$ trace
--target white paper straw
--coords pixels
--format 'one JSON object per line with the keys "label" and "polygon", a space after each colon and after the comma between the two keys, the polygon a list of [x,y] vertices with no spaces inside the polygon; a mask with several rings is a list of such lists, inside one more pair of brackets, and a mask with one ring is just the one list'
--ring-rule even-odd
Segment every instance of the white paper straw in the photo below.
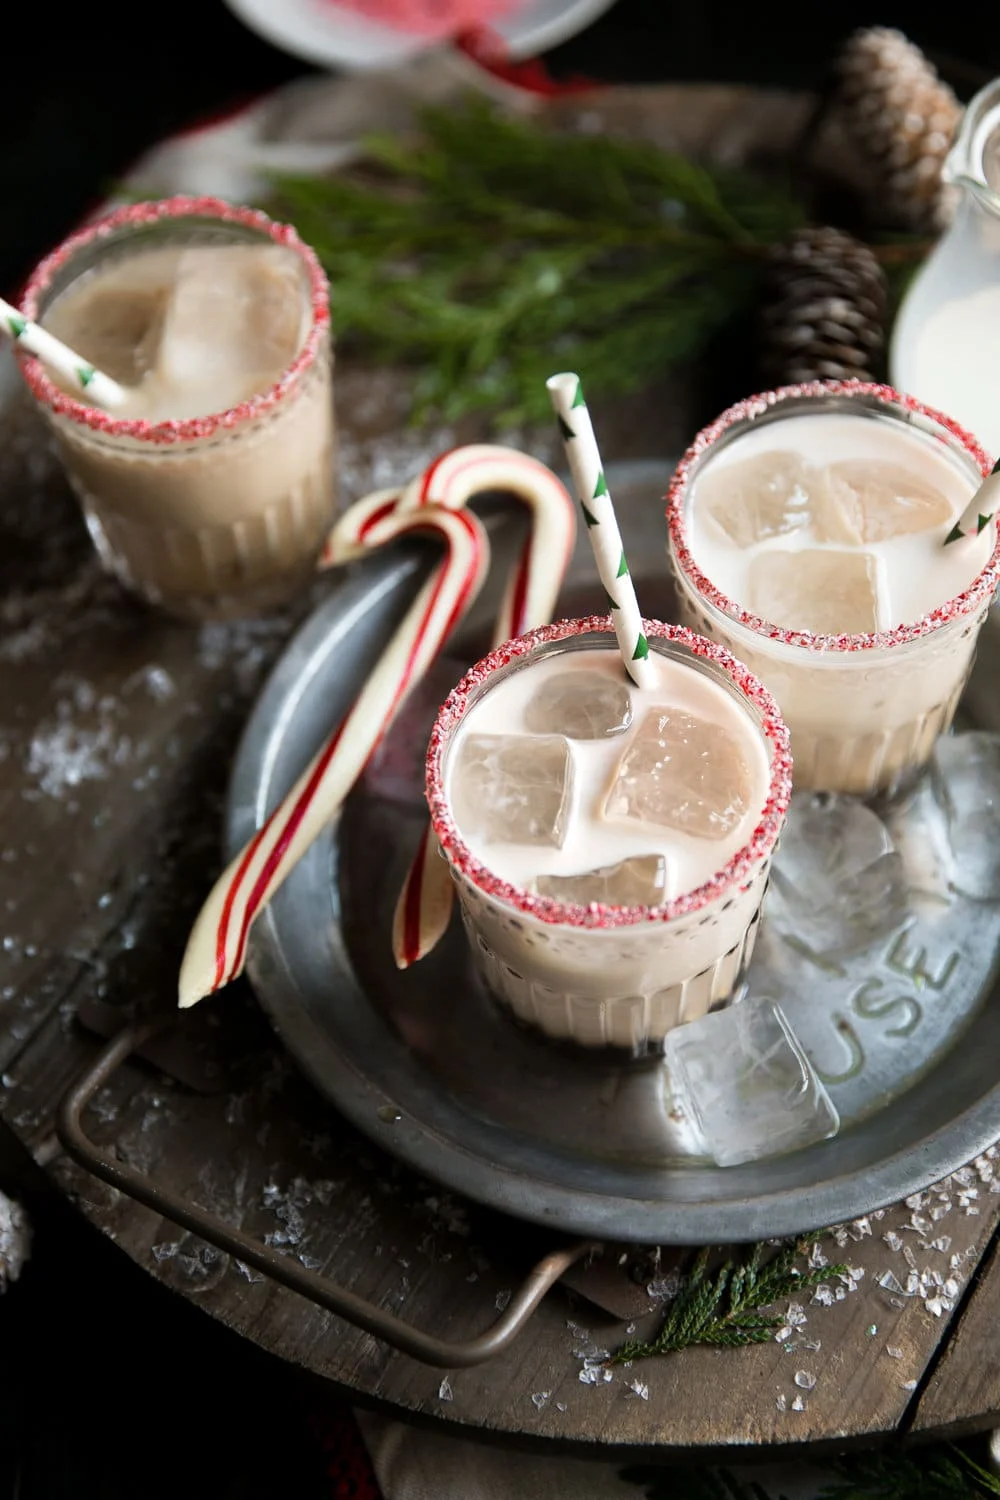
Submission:
{"label": "white paper straw", "polygon": [[628,674],[639,688],[653,685],[654,673],[648,659],[649,649],[610,494],[579,377],[573,373],[557,373],[545,383],[558,418],[567,459],[599,573],[611,609],[618,645]]}
{"label": "white paper straw", "polygon": [[50,369],[71,382],[74,388],[85,395],[87,403],[109,411],[119,407],[127,400],[128,392],[116,382],[98,370],[39,325],[27,319],[12,306],[0,298],[0,323],[16,345],[34,354]]}
{"label": "white paper straw", "polygon": [[976,492],[942,544],[946,546],[967,536],[978,536],[993,518],[1000,504],[1000,462],[998,462]]}

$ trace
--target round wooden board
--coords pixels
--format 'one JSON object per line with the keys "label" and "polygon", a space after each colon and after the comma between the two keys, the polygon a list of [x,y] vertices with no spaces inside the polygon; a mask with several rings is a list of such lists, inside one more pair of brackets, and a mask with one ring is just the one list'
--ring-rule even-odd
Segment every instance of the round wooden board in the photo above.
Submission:
{"label": "round wooden board", "polygon": [[[1000,1278],[992,1265],[967,1306],[935,1316],[921,1297],[900,1298],[876,1283],[887,1269],[907,1270],[883,1237],[896,1234],[919,1246],[907,1205],[849,1229],[837,1254],[855,1269],[833,1306],[806,1306],[807,1323],[788,1340],[741,1351],[691,1351],[595,1380],[584,1376],[586,1358],[656,1324],[660,1303],[609,1264],[586,1284],[553,1290],[511,1351],[486,1365],[447,1376],[400,1355],[190,1236],[79,1170],[59,1149],[53,1114],[67,1086],[135,1003],[170,1006],[187,928],[218,866],[222,797],[235,744],[257,686],[296,622],[292,614],[232,627],[187,628],[147,614],[100,574],[78,515],[33,415],[10,379],[0,415],[0,904],[0,1117],[62,1192],[147,1273],[270,1352],[369,1404],[498,1440],[565,1446],[579,1452],[727,1452],[779,1443],[805,1447],[995,1425],[1000,1408],[1000,1366],[986,1349]],[[454,1339],[487,1327],[526,1268],[551,1245],[536,1231],[459,1201],[404,1169],[349,1129],[290,1066],[242,984],[195,1013],[161,1068],[132,1060],[98,1096],[88,1127],[128,1163],[409,1321]],[[549,106],[558,116],[585,112],[603,128],[626,129],[730,161],[787,152],[810,108],[808,99],[747,89],[656,86]],[[396,431],[406,380],[344,367],[337,372],[344,499],[410,474],[442,447],[486,435],[484,427],[417,433]],[[608,460],[679,450],[704,413],[691,381],[678,381],[639,400],[597,408]],[[999,1214],[984,1162],[973,1199],[952,1182],[933,1201],[947,1210],[933,1232],[951,1238],[948,1252],[917,1250],[922,1267],[959,1257],[963,1289],[989,1248]],[[524,435],[539,456],[556,459],[549,432]],[[795,1411],[799,1370],[816,1381]],[[324,579],[296,613],[299,618],[336,580]]]}

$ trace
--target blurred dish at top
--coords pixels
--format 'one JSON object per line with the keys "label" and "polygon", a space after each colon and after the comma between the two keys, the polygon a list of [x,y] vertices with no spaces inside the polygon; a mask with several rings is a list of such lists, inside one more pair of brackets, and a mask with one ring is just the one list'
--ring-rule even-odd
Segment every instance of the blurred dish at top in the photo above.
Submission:
{"label": "blurred dish at top", "polygon": [[[458,3],[443,2],[433,9],[453,16],[454,30],[430,19],[428,3],[408,4],[395,0],[367,0],[356,8],[330,0],[224,0],[243,23],[278,48],[317,65],[378,70],[398,65],[416,54],[469,31],[469,13],[477,8],[468,0]],[[502,45],[507,57],[514,61],[544,53],[588,26],[610,7],[614,0],[508,0],[507,4],[484,5],[484,29]],[[377,21],[371,13],[378,9],[386,19]]]}

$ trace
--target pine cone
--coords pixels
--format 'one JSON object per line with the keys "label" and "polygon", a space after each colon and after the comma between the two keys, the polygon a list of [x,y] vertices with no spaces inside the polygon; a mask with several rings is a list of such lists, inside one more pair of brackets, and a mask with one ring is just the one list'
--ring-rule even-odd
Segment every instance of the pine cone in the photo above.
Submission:
{"label": "pine cone", "polygon": [[828,227],[806,228],[770,251],[761,318],[761,375],[767,385],[796,384],[816,379],[879,379],[885,336],[887,293],[884,272],[870,249],[842,231]]}
{"label": "pine cone", "polygon": [[888,222],[920,233],[946,228],[952,212],[952,196],[942,181],[941,171],[962,114],[962,106],[920,50],[899,31],[881,26],[857,31],[844,48],[836,67],[840,111],[846,130],[871,167],[880,215]]}

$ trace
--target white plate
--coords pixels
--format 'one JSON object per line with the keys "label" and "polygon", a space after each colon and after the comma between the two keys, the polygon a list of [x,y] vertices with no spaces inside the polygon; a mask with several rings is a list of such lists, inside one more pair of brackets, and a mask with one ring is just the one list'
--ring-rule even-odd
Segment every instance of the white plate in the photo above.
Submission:
{"label": "white plate", "polygon": [[[387,68],[401,63],[430,45],[425,37],[400,32],[324,0],[224,0],[230,9],[251,29],[281,49],[310,62],[328,67]],[[614,0],[532,0],[510,17],[491,21],[489,30],[503,39],[509,57],[516,61],[546,51],[587,27],[612,4]]]}

